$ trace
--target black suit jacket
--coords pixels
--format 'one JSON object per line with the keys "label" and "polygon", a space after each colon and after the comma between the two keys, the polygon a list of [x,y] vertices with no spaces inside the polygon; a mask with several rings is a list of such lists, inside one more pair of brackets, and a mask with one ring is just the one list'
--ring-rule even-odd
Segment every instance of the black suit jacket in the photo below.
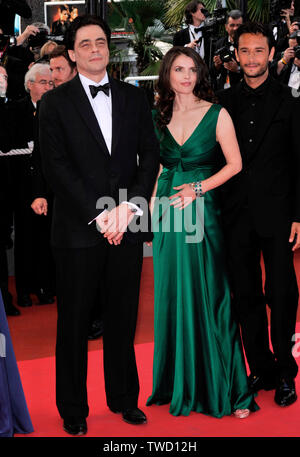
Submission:
{"label": "black suit jacket", "polygon": [[[224,85],[226,81],[227,77],[227,71],[222,64],[220,70],[217,70],[213,63],[210,71],[213,83],[214,90],[220,90],[224,89]],[[238,84],[242,77],[241,71],[237,73],[229,71],[229,78],[231,87],[234,85]],[[225,36],[216,41],[214,48],[214,53],[226,45],[228,48],[228,36]]]}
{"label": "black suit jacket", "polygon": [[[98,199],[104,197],[112,197],[118,206],[124,199],[124,195],[119,199],[119,189],[128,189],[128,200],[137,196],[149,200],[151,196],[159,165],[159,145],[155,135],[150,110],[143,91],[123,82],[111,79],[112,107],[112,151],[110,155],[92,108],[81,83],[78,74],[74,79],[45,94],[40,103],[40,146],[45,177],[54,193],[52,243],[57,247],[72,247],[76,248],[87,247],[97,244],[102,237],[97,230],[94,222],[88,225],[101,211],[96,205]],[[151,231],[144,233],[126,233],[122,242],[130,242],[144,241],[152,238]],[[151,223],[147,205],[143,205],[144,217]]]}
{"label": "black suit jacket", "polygon": [[[190,37],[189,28],[187,27],[175,33],[175,34],[173,38],[173,46],[185,46],[185,45],[190,43],[191,41]],[[204,31],[203,30],[204,50],[204,59],[208,67],[210,66],[209,58],[210,52],[210,44],[209,39],[206,35]]]}
{"label": "black suit jacket", "polygon": [[224,220],[227,225],[235,221],[244,205],[248,205],[249,211],[257,230],[264,236],[272,235],[278,227],[294,221],[300,222],[300,159],[299,136],[300,100],[292,96],[290,89],[272,78],[264,102],[263,111],[260,115],[260,122],[256,134],[256,147],[251,155],[247,156],[243,150],[241,139],[241,128],[239,122],[239,113],[240,101],[243,96],[241,83],[234,87],[223,91],[218,94],[220,103],[228,110],[233,120],[240,146],[243,163],[243,170],[223,186],[223,198]]}

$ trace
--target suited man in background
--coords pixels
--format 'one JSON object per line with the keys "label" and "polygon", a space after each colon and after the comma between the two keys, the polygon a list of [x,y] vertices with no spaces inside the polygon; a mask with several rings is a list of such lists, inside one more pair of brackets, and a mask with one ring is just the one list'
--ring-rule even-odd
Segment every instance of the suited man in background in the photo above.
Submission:
{"label": "suited man in background", "polygon": [[[47,265],[50,254],[44,243],[41,249],[38,242],[45,234],[40,220],[33,213],[30,207],[32,194],[32,183],[33,165],[31,155],[18,155],[9,158],[10,182],[10,196],[14,213],[15,247],[14,251],[15,261],[15,274],[18,306],[27,307],[32,305],[31,292],[37,295],[39,304],[46,304],[53,303],[54,299],[50,292],[48,285],[49,274]],[[48,64],[34,64],[26,74],[24,85],[28,94],[25,98],[12,102],[10,107],[13,119],[12,123],[14,134],[12,148],[27,148],[34,141],[36,125],[36,111],[37,103],[46,91],[53,89],[52,75]]]}
{"label": "suited man in background", "polygon": [[[287,406],[295,402],[297,398],[294,379],[298,370],[292,351],[298,301],[298,290],[293,261],[293,253],[300,245],[300,160],[299,137],[300,100],[292,96],[291,89],[270,78],[268,64],[273,59],[274,51],[272,36],[265,27],[256,23],[248,23],[240,26],[236,33],[236,56],[244,73],[244,80],[237,85],[218,94],[220,103],[229,111],[235,125],[243,162],[243,170],[223,187],[223,214],[229,257],[234,304],[241,327],[244,347],[251,372],[248,383],[253,391],[276,389],[275,402],[281,406]],[[270,348],[266,302],[271,310],[271,336],[273,353]],[[262,288],[261,253],[264,260],[266,275],[264,293]]]}
{"label": "suited man in background", "polygon": [[205,35],[203,28],[205,17],[203,10],[205,10],[205,6],[203,2],[198,0],[193,0],[186,6],[185,13],[185,21],[188,27],[176,33],[173,38],[173,46],[186,46],[190,47],[196,51],[205,61],[208,66],[210,65],[209,59],[210,55],[209,49],[210,45],[209,39]]}
{"label": "suited man in background", "polygon": [[[54,193],[52,240],[56,260],[58,316],[56,355],[56,396],[58,410],[64,421],[64,430],[70,434],[77,435],[86,433],[88,411],[86,383],[87,367],[87,338],[89,314],[95,300],[99,281],[105,293],[103,318],[104,322],[104,370],[107,404],[112,412],[122,414],[124,420],[132,424],[144,424],[147,416],[137,408],[139,385],[133,345],[139,297],[139,289],[143,250],[143,242],[152,238],[150,228],[134,233],[126,229],[138,213],[142,215],[139,223],[150,222],[148,204],[158,171],[159,159],[159,146],[154,133],[150,109],[142,91],[125,83],[108,78],[106,69],[109,59],[110,30],[105,22],[93,16],[78,16],[71,25],[67,35],[67,46],[71,59],[76,62],[78,74],[74,79],[43,96],[40,109],[40,144],[45,176]],[[129,202],[132,197],[143,197],[143,210]],[[113,209],[109,199],[106,212],[103,202],[108,197],[116,203]],[[120,189],[126,190],[128,197],[120,196]]]}
{"label": "suited man in background", "polygon": [[[242,77],[239,66],[235,58],[234,49],[234,36],[237,29],[243,22],[242,12],[239,10],[231,10],[228,14],[225,27],[227,35],[219,39],[215,44],[215,55],[213,59],[213,65],[211,69],[212,77],[215,83],[215,90],[219,90],[230,87],[238,83]],[[225,47],[231,52],[232,57],[229,62],[223,62],[220,57],[217,51]]]}

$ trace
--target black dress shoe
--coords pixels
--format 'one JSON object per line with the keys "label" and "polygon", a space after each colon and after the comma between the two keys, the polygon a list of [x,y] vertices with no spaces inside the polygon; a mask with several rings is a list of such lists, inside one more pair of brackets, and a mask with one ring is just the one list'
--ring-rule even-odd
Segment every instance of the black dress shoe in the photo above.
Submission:
{"label": "black dress shoe", "polygon": [[19,293],[17,297],[17,300],[18,306],[23,307],[28,307],[32,306],[32,301],[30,295],[27,293]]}
{"label": "black dress shoe", "polygon": [[19,316],[21,314],[20,312],[14,305],[10,304],[8,305],[4,305],[6,315],[9,316]]}
{"label": "black dress shoe", "polygon": [[130,424],[134,425],[138,425],[147,423],[147,419],[145,414],[139,409],[137,407],[135,408],[129,408],[125,410],[121,411],[110,408],[110,410],[114,413],[121,413],[124,421]]}
{"label": "black dress shoe", "polygon": [[36,296],[38,297],[39,303],[37,304],[41,305],[48,304],[53,304],[55,300],[55,298],[48,292],[45,289],[41,288],[36,292]]}
{"label": "black dress shoe", "polygon": [[64,419],[63,426],[64,431],[72,435],[83,435],[87,433],[87,423],[85,418],[79,417],[78,418],[74,417],[72,417]]}
{"label": "black dress shoe", "polygon": [[277,404],[284,407],[293,404],[297,399],[297,397],[295,387],[295,383],[293,379],[285,378],[281,378],[278,386],[277,386],[274,399]]}
{"label": "black dress shoe", "polygon": [[88,340],[93,340],[97,339],[101,337],[103,333],[103,321],[99,320],[94,320],[90,326],[88,333]]}
{"label": "black dress shoe", "polygon": [[267,391],[272,390],[276,388],[276,380],[274,379],[268,379],[265,377],[258,375],[251,374],[248,378],[248,382],[249,390],[254,393],[258,392],[258,391],[263,389]]}

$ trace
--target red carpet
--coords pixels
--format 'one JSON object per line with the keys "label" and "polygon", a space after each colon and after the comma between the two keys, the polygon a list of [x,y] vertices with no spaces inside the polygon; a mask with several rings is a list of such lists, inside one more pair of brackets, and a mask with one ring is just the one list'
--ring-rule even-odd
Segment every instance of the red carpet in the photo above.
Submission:
{"label": "red carpet", "polygon": [[[260,392],[256,399],[261,409],[244,420],[239,420],[232,416],[217,419],[194,412],[187,417],[174,417],[168,413],[168,405],[145,407],[146,399],[151,394],[153,346],[153,290],[152,259],[148,258],[144,263],[141,288],[140,313],[136,337],[136,351],[141,387],[139,406],[144,409],[148,417],[148,424],[141,426],[132,426],[123,422],[120,416],[109,412],[105,402],[102,362],[102,340],[89,342],[89,356],[88,389],[90,412],[88,420],[88,437],[300,437],[300,400],[288,408],[280,408],[273,402],[274,392]],[[9,318],[9,323],[24,389],[35,432],[29,437],[69,437],[62,429],[62,422],[55,407],[55,362],[54,358],[56,311],[56,305],[34,306],[27,309],[21,309],[22,316]],[[295,262],[299,284],[300,282],[300,253],[296,253]],[[300,323],[297,323],[297,330],[300,343]],[[300,362],[300,346],[299,344],[297,361]],[[300,391],[300,380],[296,379],[299,393]]]}
{"label": "red carpet", "polygon": [[[88,420],[88,437],[95,437],[239,437],[297,437],[300,433],[300,401],[287,408],[281,408],[275,404],[273,398],[274,392],[260,392],[256,400],[261,409],[246,419],[240,420],[232,416],[217,419],[197,413],[192,413],[187,417],[175,417],[169,414],[168,405],[145,407],[146,400],[151,391],[153,347],[153,343],[136,344],[136,353],[139,370],[141,389],[139,405],[146,413],[148,417],[148,424],[140,426],[134,426],[124,423],[119,416],[110,412],[105,403],[102,364],[102,350],[89,352],[88,393],[90,408],[90,414]],[[68,436],[62,429],[62,422],[57,413],[55,403],[55,372],[54,357],[19,362],[23,385],[35,432],[29,436],[40,437],[55,437]],[[298,381],[298,392],[300,386]]]}

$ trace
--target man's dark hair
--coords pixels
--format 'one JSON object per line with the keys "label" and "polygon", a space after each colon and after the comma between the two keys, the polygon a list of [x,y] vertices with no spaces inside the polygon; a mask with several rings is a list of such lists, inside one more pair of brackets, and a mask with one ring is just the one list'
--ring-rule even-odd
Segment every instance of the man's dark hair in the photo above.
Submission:
{"label": "man's dark hair", "polygon": [[64,57],[67,61],[72,71],[75,67],[76,69],[76,62],[73,62],[70,58],[66,48],[64,45],[59,45],[56,47],[49,53],[48,58],[50,60],[53,58],[60,57]]}
{"label": "man's dark hair", "polygon": [[230,17],[231,18],[235,20],[239,19],[243,17],[243,13],[240,10],[236,9],[235,10],[231,10],[227,15],[227,19],[226,22],[227,24]]}
{"label": "man's dark hair", "polygon": [[256,22],[248,22],[246,23],[241,25],[237,30],[235,34],[235,45],[236,49],[238,49],[240,37],[244,34],[248,34],[261,35],[265,36],[267,39],[269,47],[270,52],[272,50],[271,49],[274,45],[274,39],[272,34],[268,27],[266,25]]}
{"label": "man's dark hair", "polygon": [[197,10],[199,4],[202,4],[204,8],[205,7],[204,2],[203,2],[199,0],[193,0],[186,6],[185,13],[185,22],[188,24],[193,24],[193,20],[192,13],[195,13]]}
{"label": "man's dark hair", "polygon": [[76,17],[76,18],[71,24],[66,33],[65,40],[67,50],[73,50],[77,31],[81,28],[87,26],[92,25],[96,25],[100,27],[106,35],[108,45],[109,47],[111,35],[111,31],[107,23],[99,17],[91,15],[81,15]]}

